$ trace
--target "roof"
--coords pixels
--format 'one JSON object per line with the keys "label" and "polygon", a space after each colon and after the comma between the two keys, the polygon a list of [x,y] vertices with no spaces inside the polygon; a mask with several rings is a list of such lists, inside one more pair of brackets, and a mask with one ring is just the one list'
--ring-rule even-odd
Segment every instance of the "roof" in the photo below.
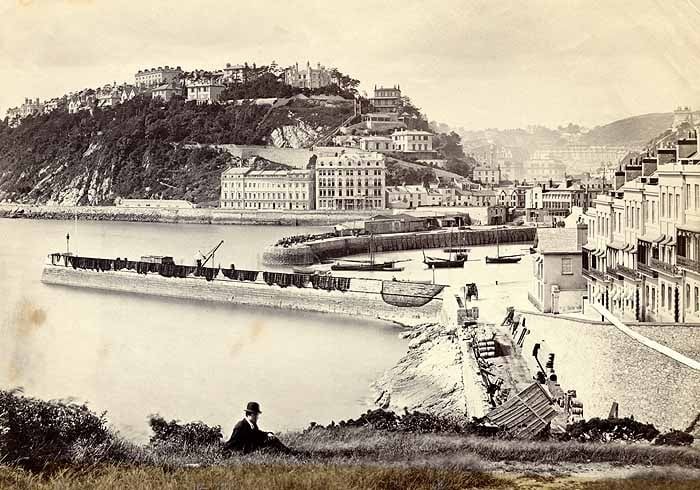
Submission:
{"label": "roof", "polygon": [[537,228],[537,238],[538,242],[537,249],[544,254],[569,253],[577,253],[581,251],[578,245],[578,230],[575,228],[563,228],[558,227],[554,228]]}
{"label": "roof", "polygon": [[531,437],[536,435],[544,429],[558,413],[554,406],[553,400],[543,387],[538,383],[533,383],[522,391],[511,397],[502,405],[490,411],[486,416],[490,421],[516,437]]}

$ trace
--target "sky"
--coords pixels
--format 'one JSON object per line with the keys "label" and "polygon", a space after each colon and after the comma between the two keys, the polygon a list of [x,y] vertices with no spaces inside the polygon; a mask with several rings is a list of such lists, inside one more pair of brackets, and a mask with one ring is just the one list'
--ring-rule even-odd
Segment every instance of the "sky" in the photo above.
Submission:
{"label": "sky", "polygon": [[551,127],[572,122],[590,127],[637,114],[671,111],[680,104],[700,109],[700,0],[556,0],[498,1],[444,0],[351,0],[247,0],[0,0],[0,114],[29,97],[48,98],[86,87],[133,80],[136,69],[177,64],[188,70],[221,68],[226,62],[288,65],[309,62],[336,67],[362,81],[361,90],[370,93],[374,85],[400,84],[402,90],[430,119],[468,129],[525,127],[534,123]]}

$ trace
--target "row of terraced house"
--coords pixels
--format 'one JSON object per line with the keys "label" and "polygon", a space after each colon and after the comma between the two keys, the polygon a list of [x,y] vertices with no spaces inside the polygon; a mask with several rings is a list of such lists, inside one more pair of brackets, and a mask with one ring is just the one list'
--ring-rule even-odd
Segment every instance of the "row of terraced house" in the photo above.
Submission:
{"label": "row of terraced house", "polygon": [[583,249],[582,270],[587,282],[587,301],[604,306],[619,318],[629,320],[667,322],[700,322],[700,152],[697,129],[678,136],[672,134],[641,156],[629,160],[616,172],[613,189],[607,193],[598,195],[585,215],[588,223],[588,240]]}

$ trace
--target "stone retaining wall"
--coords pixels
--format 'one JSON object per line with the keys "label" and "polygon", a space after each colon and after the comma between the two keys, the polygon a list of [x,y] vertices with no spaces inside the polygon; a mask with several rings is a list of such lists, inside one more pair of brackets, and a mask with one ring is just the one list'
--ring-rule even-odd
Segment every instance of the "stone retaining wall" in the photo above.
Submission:
{"label": "stone retaining wall", "polygon": [[[308,265],[321,260],[337,258],[351,255],[368,253],[370,236],[349,236],[326,239],[289,247],[270,246],[266,247],[263,253],[263,263],[273,265]],[[464,247],[496,244],[497,237],[495,229],[483,229],[481,230],[463,230],[452,232],[442,230],[430,232],[400,233],[396,234],[374,235],[374,242],[373,246],[376,252],[381,252],[466,246]],[[519,227],[498,231],[498,239],[500,243],[533,243],[536,229],[529,227]]]}
{"label": "stone retaining wall", "polygon": [[42,273],[42,282],[50,284],[178,298],[219,302],[225,303],[327,313],[355,317],[364,317],[394,322],[409,326],[439,320],[442,314],[444,291],[422,307],[398,307],[385,303],[381,295],[382,282],[368,279],[352,279],[350,290],[345,292],[308,288],[270,286],[259,279],[255,282],[249,282],[218,279],[208,282],[202,278],[166,278],[156,274],[138,274],[134,272],[94,271],[47,265]]}

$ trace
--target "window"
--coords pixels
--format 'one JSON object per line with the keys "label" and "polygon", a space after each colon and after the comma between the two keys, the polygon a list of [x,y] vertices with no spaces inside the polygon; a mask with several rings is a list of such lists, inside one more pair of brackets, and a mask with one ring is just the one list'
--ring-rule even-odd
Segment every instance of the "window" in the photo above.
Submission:
{"label": "window", "polygon": [[661,307],[665,307],[665,301],[666,289],[665,284],[662,284],[661,287],[661,296],[660,294],[661,302]]}
{"label": "window", "polygon": [[690,295],[691,295],[690,289],[690,285],[687,285],[686,283],[686,309],[690,309],[691,302],[690,304],[691,299]]}
{"label": "window", "polygon": [[667,305],[669,310],[673,309],[672,308],[672,288],[669,286],[667,289],[668,296],[668,300]]}
{"label": "window", "polygon": [[694,206],[696,210],[700,207],[700,185],[696,184],[694,186]]}
{"label": "window", "polygon": [[698,286],[694,287],[694,310],[697,314],[700,308],[700,298]]}
{"label": "window", "polygon": [[661,194],[660,207],[660,217],[665,217],[665,206],[666,194],[664,193]]}
{"label": "window", "polygon": [[680,196],[681,195],[677,194],[675,196],[675,218],[678,219],[680,215],[679,216],[680,200]]}
{"label": "window", "polygon": [[573,273],[572,263],[572,259],[570,258],[562,258],[562,275],[572,275]]}

